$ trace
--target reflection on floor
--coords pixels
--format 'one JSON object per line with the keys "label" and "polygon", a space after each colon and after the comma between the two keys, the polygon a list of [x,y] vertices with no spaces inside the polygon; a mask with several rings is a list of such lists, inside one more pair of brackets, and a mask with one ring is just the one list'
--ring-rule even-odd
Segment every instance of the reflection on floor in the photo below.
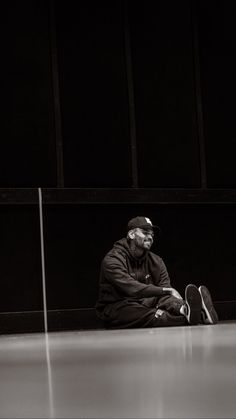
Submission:
{"label": "reflection on floor", "polygon": [[203,326],[150,329],[104,331],[86,331],[51,333],[47,335],[39,334],[0,336],[0,418],[190,418],[236,418],[236,322],[227,322],[211,326]]}

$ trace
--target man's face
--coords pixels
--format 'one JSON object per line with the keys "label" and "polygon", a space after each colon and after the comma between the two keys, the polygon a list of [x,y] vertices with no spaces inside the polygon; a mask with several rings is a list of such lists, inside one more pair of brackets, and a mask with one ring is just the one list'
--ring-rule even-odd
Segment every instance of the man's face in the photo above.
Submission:
{"label": "man's face", "polygon": [[135,236],[134,238],[134,242],[137,248],[145,250],[149,250],[151,247],[153,243],[153,240],[154,234],[152,229],[147,229],[136,228],[134,231]]}

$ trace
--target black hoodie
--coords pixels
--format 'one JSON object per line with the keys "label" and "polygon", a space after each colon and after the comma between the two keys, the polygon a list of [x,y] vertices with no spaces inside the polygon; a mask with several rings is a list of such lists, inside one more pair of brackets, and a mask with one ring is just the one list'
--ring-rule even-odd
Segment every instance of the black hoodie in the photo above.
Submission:
{"label": "black hoodie", "polygon": [[115,243],[112,249],[106,255],[101,264],[99,292],[99,297],[96,306],[97,313],[100,318],[104,318],[103,313],[107,305],[114,304],[122,302],[123,304],[130,301],[145,300],[145,305],[151,306],[151,299],[170,293],[163,290],[163,287],[171,287],[170,280],[166,267],[162,259],[157,255],[147,250],[142,257],[138,258],[133,255],[126,237]]}

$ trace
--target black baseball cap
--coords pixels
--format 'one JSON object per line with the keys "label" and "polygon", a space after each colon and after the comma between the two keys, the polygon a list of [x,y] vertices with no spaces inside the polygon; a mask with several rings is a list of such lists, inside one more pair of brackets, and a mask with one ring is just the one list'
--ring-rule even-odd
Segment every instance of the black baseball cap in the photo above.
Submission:
{"label": "black baseball cap", "polygon": [[158,229],[160,232],[160,227],[152,224],[151,220],[147,217],[142,216],[138,216],[134,218],[133,218],[128,222],[127,229],[129,231],[136,228],[147,229],[145,230],[152,229]]}

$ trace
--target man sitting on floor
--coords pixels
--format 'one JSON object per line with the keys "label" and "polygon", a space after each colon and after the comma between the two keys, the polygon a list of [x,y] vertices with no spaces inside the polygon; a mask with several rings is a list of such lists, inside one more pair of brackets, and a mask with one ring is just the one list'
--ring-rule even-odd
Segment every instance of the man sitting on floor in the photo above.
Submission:
{"label": "man sitting on floor", "polygon": [[154,226],[149,218],[143,216],[139,216],[129,220],[127,237],[117,241],[102,261],[100,274],[99,295],[96,310],[98,317],[103,320],[108,328],[132,328],[174,326],[190,324],[194,325],[202,323],[209,324],[214,324],[218,322],[218,317],[213,305],[210,293],[203,284],[198,288],[192,284],[187,285],[185,292],[185,299],[183,300],[178,291],[171,287],[170,280],[166,267],[161,257],[150,251],[153,241],[154,229],[159,230],[159,226]]}

